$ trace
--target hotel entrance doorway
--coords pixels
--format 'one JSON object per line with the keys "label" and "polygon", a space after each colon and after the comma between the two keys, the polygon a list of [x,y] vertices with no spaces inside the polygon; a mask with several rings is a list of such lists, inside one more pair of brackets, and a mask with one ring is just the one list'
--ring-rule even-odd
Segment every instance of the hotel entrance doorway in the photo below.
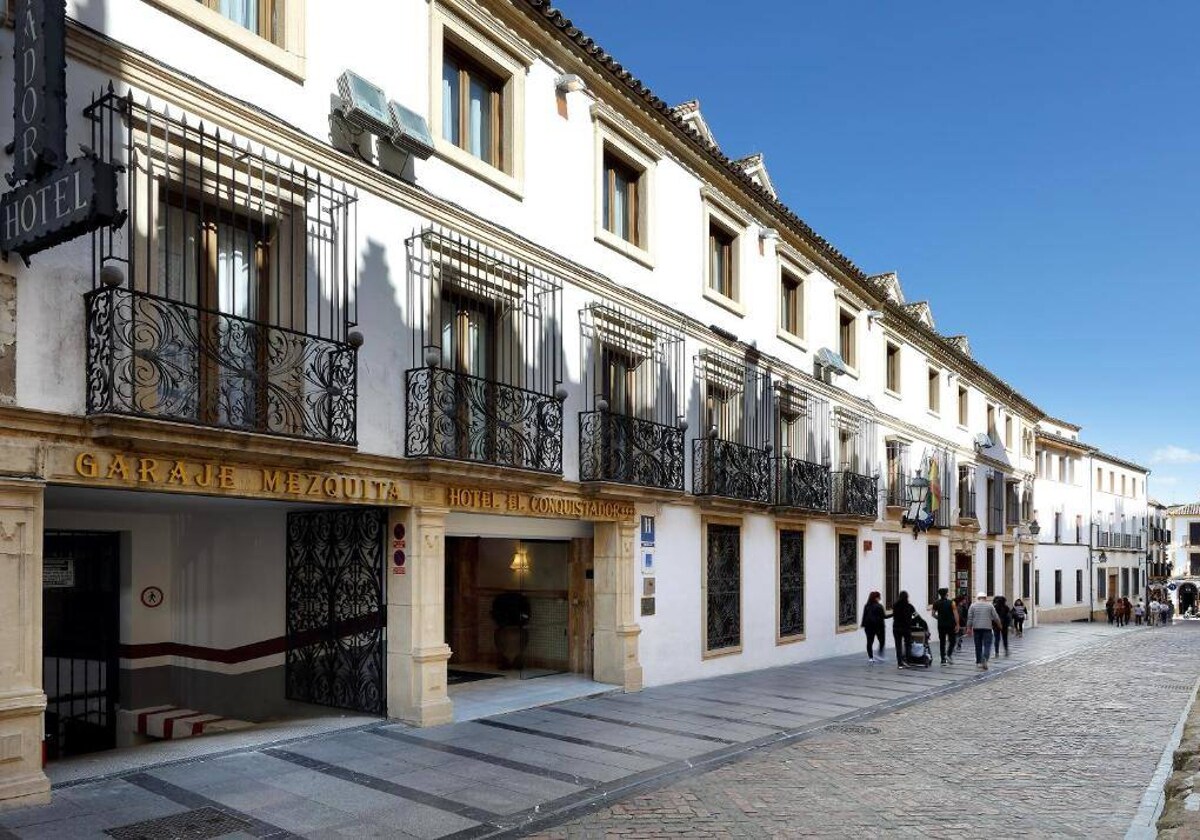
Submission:
{"label": "hotel entrance doorway", "polygon": [[959,552],[955,554],[954,591],[956,597],[966,596],[973,599],[972,582],[972,559],[970,554]]}

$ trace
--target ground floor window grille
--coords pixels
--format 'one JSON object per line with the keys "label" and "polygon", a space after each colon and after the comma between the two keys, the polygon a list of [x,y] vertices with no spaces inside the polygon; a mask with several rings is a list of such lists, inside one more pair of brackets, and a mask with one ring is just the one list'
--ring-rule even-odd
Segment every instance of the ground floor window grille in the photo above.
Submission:
{"label": "ground floor window grille", "polygon": [[896,543],[886,543],[885,548],[885,603],[889,607],[895,603],[898,597],[900,589],[900,545]]}
{"label": "ground floor window grille", "polygon": [[1076,570],[1076,602],[1083,602],[1083,570]]}
{"label": "ground floor window grille", "polygon": [[1096,573],[1096,594],[1098,599],[1107,599],[1107,594],[1106,577],[1103,569],[1098,569]]}
{"label": "ground floor window grille", "polygon": [[838,626],[843,627],[854,627],[857,623],[858,577],[857,536],[850,534],[843,534],[838,536]]}
{"label": "ground floor window grille", "polygon": [[1120,577],[1121,593],[1123,596],[1127,596],[1130,592],[1130,586],[1129,569],[1122,569]]}
{"label": "ground floor window grille", "polygon": [[1059,606],[1062,602],[1062,570],[1055,570],[1054,585],[1054,603]]}
{"label": "ground floor window grille", "polygon": [[991,547],[986,549],[986,593],[991,594],[996,594],[995,581],[995,549]]}
{"label": "ground floor window grille", "polygon": [[1026,563],[1022,563],[1022,598],[1030,598],[1030,564]]}
{"label": "ground floor window grille", "polygon": [[1040,604],[1040,571],[1034,571],[1034,600],[1035,606]]}
{"label": "ground floor window grille", "polygon": [[780,638],[803,635],[805,631],[805,571],[804,532],[797,530],[782,530],[779,536],[779,634]]}
{"label": "ground floor window grille", "polygon": [[706,632],[706,650],[712,652],[738,648],[741,644],[741,540],[740,527],[735,525],[709,524],[707,528],[707,542],[705,574]]}

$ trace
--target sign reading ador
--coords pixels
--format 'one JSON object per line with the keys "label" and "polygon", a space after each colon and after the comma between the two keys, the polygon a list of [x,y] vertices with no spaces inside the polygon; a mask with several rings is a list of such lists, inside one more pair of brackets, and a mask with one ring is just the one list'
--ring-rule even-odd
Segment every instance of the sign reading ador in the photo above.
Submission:
{"label": "sign reading ador", "polygon": [[16,0],[15,33],[13,172],[7,179],[13,189],[0,198],[0,254],[18,253],[28,265],[29,256],[122,218],[117,209],[116,167],[89,153],[68,162],[66,157],[65,0]]}

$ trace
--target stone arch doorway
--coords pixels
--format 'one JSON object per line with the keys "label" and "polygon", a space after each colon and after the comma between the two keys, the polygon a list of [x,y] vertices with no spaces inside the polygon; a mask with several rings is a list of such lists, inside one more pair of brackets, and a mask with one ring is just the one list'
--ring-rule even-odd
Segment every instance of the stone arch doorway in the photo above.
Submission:
{"label": "stone arch doorway", "polygon": [[1188,582],[1180,585],[1178,592],[1179,614],[1186,614],[1189,610],[1197,607],[1198,597],[1200,597],[1200,591],[1194,583]]}

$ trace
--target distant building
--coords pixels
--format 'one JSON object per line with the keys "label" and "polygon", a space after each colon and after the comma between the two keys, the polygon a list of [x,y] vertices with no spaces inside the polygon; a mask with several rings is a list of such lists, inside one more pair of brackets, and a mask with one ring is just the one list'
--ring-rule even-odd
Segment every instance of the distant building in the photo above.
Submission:
{"label": "distant building", "polygon": [[1175,585],[1171,596],[1181,614],[1196,606],[1200,610],[1200,502],[1171,507],[1166,511],[1170,543],[1168,557],[1172,565],[1170,583]]}
{"label": "distant building", "polygon": [[1080,440],[1081,426],[1047,417],[1038,423],[1036,438],[1035,516],[1040,526],[1037,553],[1039,615],[1043,621],[1069,621],[1104,615],[1104,604],[1109,597],[1145,598],[1148,580],[1146,547],[1151,532],[1146,510],[1149,469],[1104,452]]}

